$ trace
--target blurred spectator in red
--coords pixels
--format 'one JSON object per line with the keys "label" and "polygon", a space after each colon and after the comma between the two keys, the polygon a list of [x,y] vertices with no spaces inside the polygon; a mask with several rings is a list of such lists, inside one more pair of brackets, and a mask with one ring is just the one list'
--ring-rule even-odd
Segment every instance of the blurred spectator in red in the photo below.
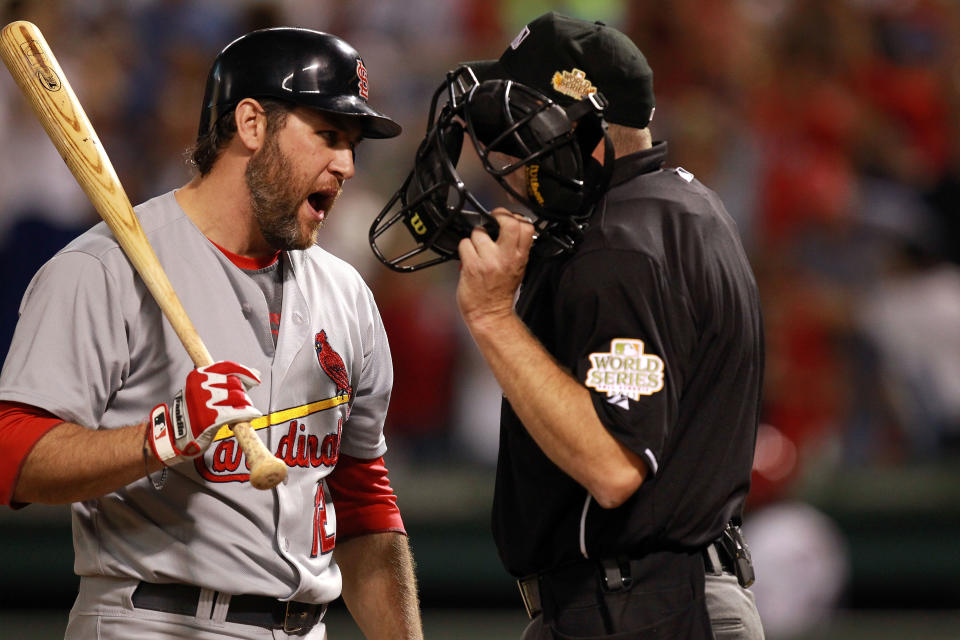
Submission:
{"label": "blurred spectator in red", "polygon": [[427,459],[445,460],[450,453],[452,428],[451,416],[457,354],[460,347],[456,320],[445,296],[447,292],[439,290],[435,279],[440,274],[424,271],[413,274],[399,274],[383,270],[377,273],[371,287],[375,294],[390,344],[394,366],[394,381],[386,427],[394,444],[391,454],[421,461]]}

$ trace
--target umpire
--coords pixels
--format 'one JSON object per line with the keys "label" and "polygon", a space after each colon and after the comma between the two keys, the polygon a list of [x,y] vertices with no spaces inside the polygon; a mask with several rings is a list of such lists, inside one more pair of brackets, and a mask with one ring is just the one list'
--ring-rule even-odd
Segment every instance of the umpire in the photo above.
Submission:
{"label": "umpire", "polygon": [[527,221],[501,207],[493,211],[500,228],[496,241],[479,227],[459,243],[462,268],[456,297],[465,322],[505,393],[492,527],[502,561],[518,581],[531,622],[523,638],[763,638],[752,593],[753,568],[739,529],[753,458],[764,362],[763,332],[756,284],[734,224],[717,195],[682,168],[666,168],[667,143],[651,141],[648,125],[654,110],[651,69],[633,41],[610,27],[549,13],[529,23],[497,61],[469,63],[479,80],[502,79],[521,83],[566,106],[596,90],[609,102],[604,114],[609,136],[592,155],[601,161],[606,143],[614,146],[612,175],[573,251],[547,256],[531,250],[535,228]]}

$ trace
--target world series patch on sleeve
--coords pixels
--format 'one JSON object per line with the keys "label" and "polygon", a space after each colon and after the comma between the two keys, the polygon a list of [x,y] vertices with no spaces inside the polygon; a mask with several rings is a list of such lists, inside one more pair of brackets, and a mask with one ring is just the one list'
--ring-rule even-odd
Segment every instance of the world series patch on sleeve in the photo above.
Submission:
{"label": "world series patch on sleeve", "polygon": [[626,398],[638,401],[641,395],[649,396],[663,389],[665,374],[663,360],[658,356],[644,353],[644,342],[640,340],[621,338],[611,340],[610,352],[595,352],[588,355],[592,367],[586,373],[585,385],[599,392],[606,392],[609,398],[617,404],[624,407]]}

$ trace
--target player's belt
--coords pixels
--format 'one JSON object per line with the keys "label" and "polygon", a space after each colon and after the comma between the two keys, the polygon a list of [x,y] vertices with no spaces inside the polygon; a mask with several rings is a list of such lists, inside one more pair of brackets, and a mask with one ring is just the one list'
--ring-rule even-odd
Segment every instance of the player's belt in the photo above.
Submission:
{"label": "player's belt", "polygon": [[[296,633],[309,629],[321,620],[327,608],[327,604],[312,604],[290,601],[282,601],[263,596],[245,595],[232,595],[224,621],[250,625],[271,629],[282,629],[288,633]],[[140,582],[132,596],[133,605],[138,608],[196,617],[200,601],[201,587],[181,584],[161,584]],[[218,598],[214,591],[213,602]]]}

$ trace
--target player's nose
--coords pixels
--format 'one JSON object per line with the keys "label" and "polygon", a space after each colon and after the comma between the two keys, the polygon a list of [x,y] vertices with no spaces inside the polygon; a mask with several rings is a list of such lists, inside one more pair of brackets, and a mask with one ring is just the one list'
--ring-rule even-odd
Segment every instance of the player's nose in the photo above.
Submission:
{"label": "player's nose", "polygon": [[354,155],[354,149],[346,147],[333,150],[333,157],[328,166],[329,171],[340,178],[342,180],[346,180],[352,178],[355,172]]}

